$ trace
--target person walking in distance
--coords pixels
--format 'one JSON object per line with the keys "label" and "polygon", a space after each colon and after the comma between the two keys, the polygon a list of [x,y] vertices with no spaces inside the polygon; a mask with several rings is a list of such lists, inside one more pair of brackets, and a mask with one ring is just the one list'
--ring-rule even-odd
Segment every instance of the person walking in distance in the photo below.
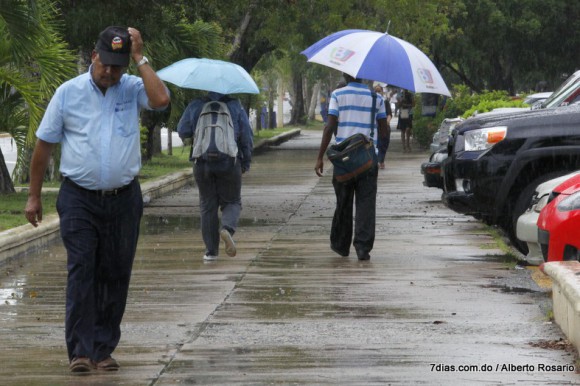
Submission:
{"label": "person walking in distance", "polygon": [[[36,134],[37,140],[31,161],[29,197],[25,209],[25,217],[35,228],[42,220],[41,190],[46,169],[56,142],[61,144],[60,171],[64,179],[61,185],[57,201],[61,236],[67,252],[67,278],[65,334],[71,373],[81,373],[93,370],[119,370],[119,364],[111,355],[117,346],[121,335],[120,326],[125,309],[143,209],[141,189],[137,178],[141,165],[139,115],[141,109],[164,110],[170,103],[169,92],[143,54],[143,40],[138,29],[112,26],[101,31],[91,57],[92,63],[87,72],[64,83],[57,89],[48,106]],[[124,74],[132,58],[141,77]]]}
{"label": "person walking in distance", "polygon": [[403,143],[404,152],[411,152],[411,147],[410,143],[412,132],[413,110],[414,104],[414,100],[413,96],[410,91],[404,90],[400,104],[398,126],[398,128],[401,132],[401,139]]}
{"label": "person walking in distance", "polygon": [[[369,260],[375,237],[375,222],[378,167],[374,165],[371,169],[359,175],[352,180],[344,183],[337,181],[334,175],[332,181],[337,201],[331,228],[330,241],[330,246],[333,251],[342,256],[349,256],[351,243],[355,249],[359,260]],[[316,174],[322,178],[324,165],[323,158],[334,133],[336,132],[336,142],[339,143],[353,134],[362,133],[368,136],[371,131],[371,119],[373,107],[373,97],[371,91],[360,79],[356,79],[347,74],[343,74],[347,85],[332,92],[329,107],[328,123],[324,129],[315,168]],[[382,98],[376,98],[376,121],[378,128],[378,133],[373,140],[375,145],[380,144],[379,153],[385,154],[389,146],[390,130],[387,124],[385,105]],[[356,213],[354,221],[354,240],[353,236],[353,202],[356,207]]]}
{"label": "person walking in distance", "polygon": [[[384,104],[386,113],[387,125],[390,131],[390,122],[392,118],[392,111],[388,97],[383,97],[383,89],[380,85],[376,85],[374,89],[375,93],[384,100]],[[379,151],[378,154],[378,163],[379,169],[385,169],[385,156],[386,156],[385,152]],[[381,150],[383,147],[380,143],[378,147]],[[381,141],[381,136],[378,136],[379,141]]]}
{"label": "person walking in distance", "polygon": [[[180,120],[177,130],[184,143],[192,143],[192,151],[190,159],[194,164],[194,176],[199,193],[202,237],[205,245],[204,261],[212,261],[218,259],[220,238],[224,242],[226,255],[235,256],[237,252],[233,236],[236,231],[242,207],[241,198],[242,174],[249,172],[253,148],[253,135],[247,114],[238,100],[216,92],[209,92],[206,97],[193,100],[187,107]],[[218,211],[221,207],[221,226]]]}

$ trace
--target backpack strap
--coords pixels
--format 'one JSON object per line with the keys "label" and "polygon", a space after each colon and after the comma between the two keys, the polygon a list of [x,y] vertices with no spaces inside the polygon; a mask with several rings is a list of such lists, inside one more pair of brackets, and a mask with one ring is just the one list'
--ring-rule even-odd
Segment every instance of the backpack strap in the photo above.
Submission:
{"label": "backpack strap", "polygon": [[375,122],[376,112],[376,102],[377,96],[375,92],[373,92],[371,93],[372,97],[372,101],[371,116],[371,127],[370,138],[372,139],[374,135]]}

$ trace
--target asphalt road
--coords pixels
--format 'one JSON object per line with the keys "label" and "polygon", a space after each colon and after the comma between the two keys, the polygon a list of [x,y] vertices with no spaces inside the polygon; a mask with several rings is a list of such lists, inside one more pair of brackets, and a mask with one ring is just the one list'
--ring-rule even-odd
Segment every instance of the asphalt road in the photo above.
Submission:
{"label": "asphalt road", "polygon": [[256,155],[250,172],[244,176],[242,217],[236,237],[238,249],[237,257],[220,256],[217,262],[204,263],[199,223],[197,189],[192,186],[152,202],[146,209],[120,345],[114,354],[123,367],[115,374],[94,373],[80,378],[68,374],[64,340],[65,252],[60,244],[3,266],[0,282],[0,383],[10,385],[264,385],[277,384],[336,385],[435,384],[439,385],[504,384],[546,385],[579,384],[580,378],[571,368],[576,356],[565,343],[560,329],[548,319],[549,292],[539,287],[531,278],[533,271],[514,268],[481,223],[450,211],[441,204],[438,190],[423,187],[419,167],[427,153],[403,153],[396,131],[387,159],[387,168],[379,174],[377,238],[370,262],[359,262],[355,256],[339,257],[329,249],[328,238],[334,203],[330,172],[321,179],[314,174],[314,164],[321,133],[302,131],[302,135],[274,149]]}

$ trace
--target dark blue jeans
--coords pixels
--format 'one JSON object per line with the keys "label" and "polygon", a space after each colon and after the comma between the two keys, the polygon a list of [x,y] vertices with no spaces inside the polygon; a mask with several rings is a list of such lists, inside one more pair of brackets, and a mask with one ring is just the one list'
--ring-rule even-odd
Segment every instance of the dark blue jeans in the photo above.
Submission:
{"label": "dark blue jeans", "polygon": [[221,228],[227,228],[232,235],[236,231],[242,207],[241,202],[241,188],[242,180],[241,163],[239,159],[230,158],[219,161],[208,161],[198,160],[194,166],[194,176],[199,193],[202,237],[206,248],[206,255],[219,256],[219,234],[220,228],[219,209],[221,209]]}
{"label": "dark blue jeans", "polygon": [[[374,245],[375,233],[376,205],[378,167],[376,166],[346,183],[339,182],[333,177],[333,184],[337,200],[336,207],[332,223],[330,239],[332,250],[343,256],[349,256],[351,241],[359,258],[368,256]],[[356,214],[354,220],[354,241],[353,237],[353,201],[356,208]]]}
{"label": "dark blue jeans", "polygon": [[143,211],[143,201],[139,183],[135,179],[129,187],[116,195],[100,196],[90,191],[84,190],[65,179],[61,186],[57,202],[57,208],[60,218],[60,232],[67,254],[68,279],[67,280],[65,334],[69,358],[86,357],[99,361],[110,356],[118,344],[121,335],[120,326],[125,309],[133,262],[136,250],[140,222]]}

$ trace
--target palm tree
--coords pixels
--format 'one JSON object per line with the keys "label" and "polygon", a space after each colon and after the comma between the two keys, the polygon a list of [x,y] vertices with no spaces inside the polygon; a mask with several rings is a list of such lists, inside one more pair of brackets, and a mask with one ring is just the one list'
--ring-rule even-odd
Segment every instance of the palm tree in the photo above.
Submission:
{"label": "palm tree", "polygon": [[[15,178],[25,182],[28,178],[28,162],[34,139],[34,133],[42,117],[45,105],[58,85],[75,74],[76,67],[74,57],[66,48],[65,44],[58,35],[59,25],[56,18],[57,14],[54,3],[50,0],[27,1],[11,0],[0,0],[0,34],[5,38],[0,41],[0,132],[9,133],[15,139],[18,149],[17,165],[14,172]],[[8,174],[3,155],[0,154],[0,194],[14,192],[12,181]]]}

